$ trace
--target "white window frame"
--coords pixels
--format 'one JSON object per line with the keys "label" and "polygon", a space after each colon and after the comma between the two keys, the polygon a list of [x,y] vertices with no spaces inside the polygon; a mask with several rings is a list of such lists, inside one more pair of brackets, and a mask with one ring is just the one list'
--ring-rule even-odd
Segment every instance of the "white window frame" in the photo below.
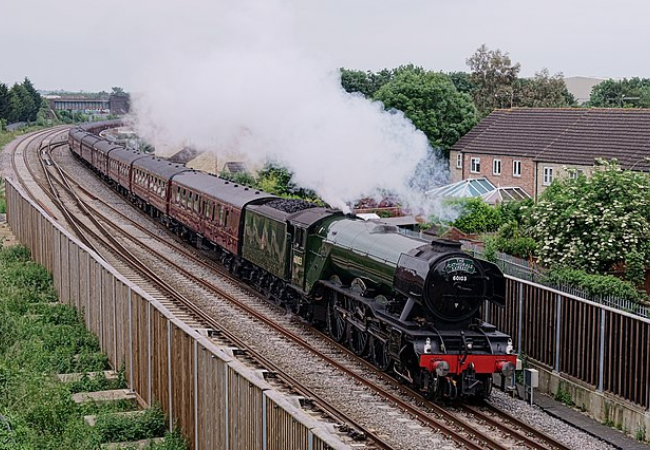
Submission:
{"label": "white window frame", "polygon": [[461,167],[462,169],[463,157],[462,153],[457,154],[456,164],[456,168],[460,169]]}
{"label": "white window frame", "polygon": [[494,159],[493,162],[493,175],[501,175],[501,169],[502,163],[501,159]]}
{"label": "white window frame", "polygon": [[545,186],[549,186],[552,184],[553,178],[553,167],[549,167],[547,166],[543,168],[543,185]]}
{"label": "white window frame", "polygon": [[473,173],[480,173],[480,158],[471,158],[471,163],[470,172]]}
{"label": "white window frame", "polygon": [[521,161],[519,160],[514,160],[513,163],[513,177],[521,177]]}
{"label": "white window frame", "polygon": [[575,180],[576,179],[582,175],[584,175],[584,173],[583,169],[577,169],[570,172],[570,178]]}

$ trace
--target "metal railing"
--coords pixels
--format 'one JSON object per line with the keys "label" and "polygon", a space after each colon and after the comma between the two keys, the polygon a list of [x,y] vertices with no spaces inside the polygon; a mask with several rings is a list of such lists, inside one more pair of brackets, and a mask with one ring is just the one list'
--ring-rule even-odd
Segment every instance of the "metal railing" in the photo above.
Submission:
{"label": "metal railing", "polygon": [[[627,312],[645,318],[650,318],[650,306],[642,304],[632,300],[611,296],[591,295],[581,289],[567,285],[557,285],[548,281],[545,275],[546,271],[524,259],[515,257],[504,253],[496,252],[496,263],[504,274],[520,279],[530,281],[534,283],[549,287],[580,298]],[[475,257],[484,259],[485,249],[481,246],[470,244],[462,247]]]}

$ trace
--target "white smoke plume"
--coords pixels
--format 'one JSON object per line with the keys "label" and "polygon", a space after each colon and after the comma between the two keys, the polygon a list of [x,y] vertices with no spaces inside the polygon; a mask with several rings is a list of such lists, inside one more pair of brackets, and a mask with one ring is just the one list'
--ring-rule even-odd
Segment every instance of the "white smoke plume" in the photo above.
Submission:
{"label": "white smoke plume", "polygon": [[[291,5],[280,0],[246,0],[226,3],[219,0],[219,12],[206,30],[194,30],[184,36],[182,26],[170,29],[171,36],[182,36],[184,53],[170,49],[148,59],[146,71],[133,102],[134,121],[139,134],[154,144],[158,151],[162,148],[178,148],[189,143],[195,148],[221,155],[235,151],[255,165],[271,160],[292,170],[296,184],[313,190],[332,206],[346,209],[346,204],[367,196],[376,196],[379,190],[391,192],[410,207],[427,213],[432,212],[421,195],[421,188],[414,188],[411,180],[419,163],[431,154],[427,139],[402,113],[383,111],[383,105],[345,92],[341,87],[338,67],[300,47],[301,38],[292,31]],[[444,179],[445,163],[435,161],[425,183]],[[189,35],[198,37],[196,45],[192,45]]]}

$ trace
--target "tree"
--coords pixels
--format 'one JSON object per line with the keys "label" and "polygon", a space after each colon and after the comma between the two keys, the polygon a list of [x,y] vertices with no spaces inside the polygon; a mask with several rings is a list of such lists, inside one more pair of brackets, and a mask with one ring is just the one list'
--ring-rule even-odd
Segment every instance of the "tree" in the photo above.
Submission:
{"label": "tree", "polygon": [[499,209],[489,205],[479,197],[454,199],[448,202],[450,206],[459,209],[460,213],[459,217],[452,223],[453,226],[466,233],[492,232],[497,230],[502,223]]}
{"label": "tree", "polygon": [[30,80],[25,76],[22,86],[31,99],[31,102],[28,101],[26,114],[27,118],[26,120],[32,121],[36,120],[37,116],[42,104],[43,100],[41,96],[36,90]]}
{"label": "tree", "polygon": [[588,106],[593,107],[635,107],[646,108],[650,107],[650,79],[644,78],[634,78],[617,81],[608,79],[593,87]]}
{"label": "tree", "polygon": [[544,68],[532,78],[528,79],[517,79],[514,84],[514,105],[520,107],[545,107],[549,108],[558,107],[567,107],[575,104],[575,98],[568,92],[562,72],[551,76],[548,69]]}
{"label": "tree", "polygon": [[420,68],[405,66],[395,70],[395,76],[378,90],[372,98],[382,101],[387,109],[393,108],[402,111],[414,124],[417,128],[423,131],[434,148],[449,149],[458,139],[472,128],[478,121],[478,115],[471,98],[468,94],[459,93],[447,76],[441,73],[427,72]]}
{"label": "tree", "polygon": [[622,170],[616,162],[602,162],[591,177],[580,176],[574,179],[569,178],[560,182],[556,182],[546,190],[531,214],[532,232],[538,243],[538,255],[542,263],[551,267],[556,266],[578,268],[590,273],[605,274],[617,264],[623,264],[629,267],[648,264],[650,260],[650,179],[647,174]]}
{"label": "tree", "polygon": [[520,63],[512,64],[508,53],[503,53],[499,50],[489,50],[484,43],[466,62],[472,71],[471,80],[475,87],[473,97],[477,108],[482,115],[487,115],[495,108],[507,106],[513,106],[514,96],[514,84],[520,69]]}
{"label": "tree", "polygon": [[472,78],[471,74],[464,72],[450,72],[448,75],[450,79],[456,88],[459,92],[468,94],[472,96],[476,88]]}
{"label": "tree", "polygon": [[258,173],[258,179],[257,186],[261,189],[267,192],[278,195],[288,195],[292,193],[296,187],[292,180],[291,182],[293,174],[287,168],[272,164],[266,164]]}
{"label": "tree", "polygon": [[371,98],[376,92],[380,88],[394,77],[397,71],[403,70],[406,66],[400,66],[399,68],[391,70],[385,69],[375,73],[370,71],[365,72],[361,71],[349,70],[341,68],[341,82],[342,86],[346,92],[353,93],[357,92],[362,94],[366,97]]}
{"label": "tree", "polygon": [[8,121],[9,123],[20,122],[25,115],[25,109],[21,99],[21,91],[25,91],[19,84],[15,84],[10,90],[9,95],[10,95],[9,102]]}
{"label": "tree", "polygon": [[9,115],[9,109],[10,95],[8,87],[4,84],[0,82],[0,119],[4,119],[7,120]]}

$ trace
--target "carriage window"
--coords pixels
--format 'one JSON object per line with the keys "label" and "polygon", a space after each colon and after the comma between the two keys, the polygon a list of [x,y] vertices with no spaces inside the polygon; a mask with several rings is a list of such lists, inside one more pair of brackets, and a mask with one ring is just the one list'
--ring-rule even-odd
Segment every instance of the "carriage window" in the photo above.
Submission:
{"label": "carriage window", "polygon": [[176,197],[174,198],[176,198],[176,202],[177,204],[180,203],[180,198],[181,188],[179,187],[177,187]]}
{"label": "carriage window", "polygon": [[200,210],[200,206],[198,196],[198,194],[194,194],[194,201],[193,208],[195,212],[199,212]]}
{"label": "carriage window", "polygon": [[230,210],[228,208],[225,213],[225,217],[224,226],[227,226],[228,224],[228,219]]}
{"label": "carriage window", "polygon": [[225,212],[223,207],[220,207],[219,222],[220,225],[223,226],[225,225],[224,214]]}
{"label": "carriage window", "polygon": [[204,202],[204,213],[205,217],[209,219],[211,214],[210,211],[211,206],[208,202]]}
{"label": "carriage window", "polygon": [[212,205],[211,212],[211,220],[213,221],[215,220],[215,216],[216,208],[217,205],[213,203]]}

